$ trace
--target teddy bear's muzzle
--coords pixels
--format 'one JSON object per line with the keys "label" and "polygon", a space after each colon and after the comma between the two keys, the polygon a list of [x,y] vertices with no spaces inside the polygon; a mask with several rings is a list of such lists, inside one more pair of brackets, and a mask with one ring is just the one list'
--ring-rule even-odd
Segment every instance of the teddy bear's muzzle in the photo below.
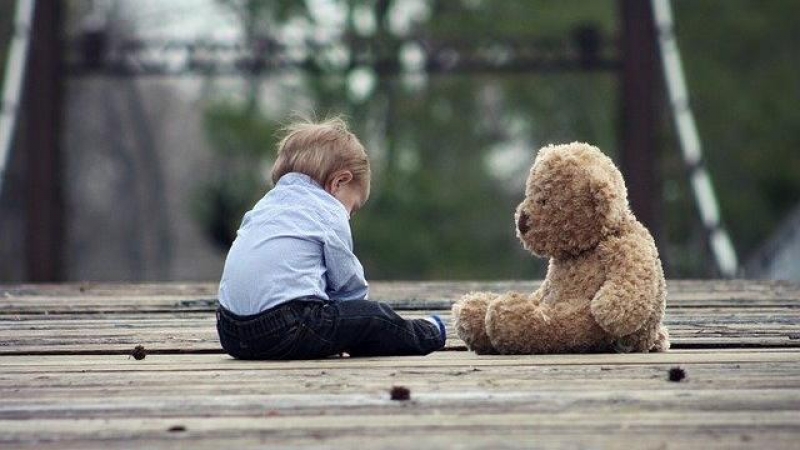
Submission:
{"label": "teddy bear's muzzle", "polygon": [[529,216],[524,212],[520,212],[518,220],[517,227],[521,235],[525,235],[530,229],[529,220]]}

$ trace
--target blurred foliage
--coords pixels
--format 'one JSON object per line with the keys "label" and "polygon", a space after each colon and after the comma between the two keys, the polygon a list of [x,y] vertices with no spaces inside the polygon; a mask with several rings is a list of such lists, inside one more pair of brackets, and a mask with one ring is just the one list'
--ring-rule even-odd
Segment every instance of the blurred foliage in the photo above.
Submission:
{"label": "blurred foliage", "polygon": [[[733,0],[721,2],[674,1],[677,38],[681,47],[692,102],[710,173],[717,190],[722,216],[728,227],[741,260],[755,251],[793,206],[800,202],[800,110],[797,105],[800,98],[800,31],[796,18],[800,16],[800,2],[785,0],[763,2],[751,0]],[[698,274],[697,262],[688,261],[697,258],[697,232],[686,233],[696,222],[696,213],[682,171],[669,171],[672,186],[668,196],[667,220],[671,228],[669,236],[674,260],[681,256],[687,260],[681,275]]]}
{"label": "blurred foliage", "polygon": [[6,65],[12,32],[15,13],[15,2],[7,1],[0,1],[0,91],[1,93],[4,82],[5,66]]}
{"label": "blurred foliage", "polygon": [[[527,278],[543,276],[545,263],[524,252],[514,235],[513,210],[522,197],[524,180],[537,148],[550,142],[589,141],[614,156],[618,143],[619,86],[615,73],[424,75],[375,75],[367,93],[354,93],[354,81],[365,69],[337,63],[329,54],[314,54],[316,70],[250,79],[244,101],[216,103],[206,111],[207,129],[220,161],[220,175],[199,189],[195,211],[222,248],[229,244],[243,214],[266,189],[264,178],[274,156],[275,130],[293,110],[315,110],[318,116],[344,113],[373,158],[373,194],[366,208],[352,221],[356,250],[371,279],[454,279]],[[798,88],[797,28],[791,22],[800,10],[800,3],[784,0],[765,3],[751,1],[697,2],[675,1],[677,29],[698,124],[725,218],[741,256],[753,250],[800,195],[800,178]],[[322,19],[307,7],[315,2],[248,0],[230,0],[221,2],[239,13],[248,41],[268,38],[280,41],[287,26],[305,26],[313,29],[304,39],[336,41],[346,48],[349,36],[367,36],[391,55],[401,55],[408,36],[476,44],[504,39],[516,42],[539,38],[569,39],[579,27],[589,24],[611,39],[619,30],[616,1],[505,1],[345,0],[327,4],[344,5],[347,15],[334,33],[317,33]],[[660,164],[664,183],[664,206],[664,251],[670,276],[706,276],[713,272],[666,104],[662,115]],[[409,19],[402,28],[396,25],[400,5]],[[261,91],[264,85],[280,86],[268,96]],[[358,22],[366,13],[373,21],[370,27]],[[505,170],[490,169],[496,159]]]}
{"label": "blurred foliage", "polygon": [[263,193],[263,179],[259,170],[265,155],[266,143],[271,141],[276,132],[275,123],[267,119],[257,111],[247,106],[219,102],[206,109],[204,126],[210,143],[216,151],[218,170],[196,190],[192,204],[194,215],[204,227],[208,235],[217,246],[226,251],[234,237],[243,213],[248,210]]}

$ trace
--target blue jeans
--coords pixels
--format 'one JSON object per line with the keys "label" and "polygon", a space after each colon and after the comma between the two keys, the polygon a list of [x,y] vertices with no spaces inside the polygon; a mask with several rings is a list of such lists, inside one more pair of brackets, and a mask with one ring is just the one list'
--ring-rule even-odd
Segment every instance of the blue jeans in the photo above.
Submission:
{"label": "blue jeans", "polygon": [[404,319],[398,315],[386,304],[367,300],[329,301],[313,298],[305,298],[288,302],[256,315],[238,316],[220,306],[217,311],[217,329],[222,347],[230,355],[239,359],[310,359],[321,358],[346,352],[352,356],[379,356],[424,355],[444,347],[444,341],[437,326],[424,319]]}

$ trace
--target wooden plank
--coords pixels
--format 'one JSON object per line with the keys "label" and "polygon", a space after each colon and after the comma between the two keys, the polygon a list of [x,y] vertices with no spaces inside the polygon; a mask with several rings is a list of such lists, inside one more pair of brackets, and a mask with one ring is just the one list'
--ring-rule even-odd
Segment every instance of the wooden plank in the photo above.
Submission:
{"label": "wooden plank", "polygon": [[[212,311],[216,305],[216,290],[214,285],[206,284],[189,285],[183,284],[167,284],[163,285],[92,285],[88,287],[64,285],[39,285],[7,286],[0,289],[0,314],[39,314],[136,311],[169,313],[176,311]],[[784,282],[762,281],[749,284],[737,281],[689,282],[670,282],[668,305],[686,307],[776,307],[799,308],[800,286]],[[462,295],[475,290],[483,290],[500,293],[508,290],[531,291],[540,285],[538,281],[508,281],[504,282],[375,282],[371,284],[371,298],[388,303],[398,309],[446,309]]]}
{"label": "wooden plank", "polygon": [[[12,406],[34,401],[79,403],[114,396],[116,402],[131,398],[174,396],[188,398],[214,393],[214,397],[272,395],[274,400],[284,398],[290,400],[299,395],[313,396],[302,404],[312,404],[320,400],[315,397],[336,394],[386,396],[391,385],[400,384],[410,387],[414,393],[451,396],[451,400],[478,395],[480,401],[489,392],[496,394],[512,392],[517,394],[563,392],[567,395],[580,392],[654,392],[654,400],[663,392],[680,392],[688,397],[711,391],[730,391],[730,398],[721,395],[716,401],[737,401],[740,397],[784,390],[786,400],[793,399],[800,387],[800,367],[795,354],[793,359],[775,359],[728,362],[694,362],[685,360],[671,364],[660,362],[617,364],[608,362],[599,364],[542,364],[532,360],[525,364],[481,364],[466,360],[448,360],[445,364],[403,365],[365,364],[359,361],[327,366],[309,365],[279,369],[209,360],[207,364],[184,365],[163,360],[156,369],[152,363],[144,367],[123,364],[110,358],[106,365],[38,365],[10,367],[0,375],[0,388],[4,401],[0,408],[7,413]],[[687,377],[682,383],[668,383],[668,370],[677,366],[683,367]]]}
{"label": "wooden plank", "polygon": [[[81,315],[62,314],[45,316],[35,314],[19,315],[0,319],[0,333],[9,332],[44,330],[119,330],[123,329],[138,330],[178,329],[206,331],[214,327],[215,319],[212,313],[205,312],[193,313],[154,314],[132,313],[91,314]],[[720,309],[716,308],[693,310],[670,308],[665,318],[665,322],[672,330],[721,327],[746,329],[752,327],[763,329],[792,329],[800,331],[800,309],[774,308],[749,309],[733,308]],[[402,316],[409,318],[417,318],[437,314],[447,321],[451,320],[449,310],[426,310],[424,311],[403,311]]]}
{"label": "wooden plank", "polygon": [[[146,296],[161,295],[194,296],[216,296],[218,285],[214,283],[90,283],[28,284],[0,285],[0,296],[37,296],[44,295],[85,297],[90,296],[114,296],[125,294]],[[501,292],[509,290],[527,291],[535,289],[539,286],[540,280],[465,281],[372,281],[370,285],[371,291],[389,296],[409,298],[419,296],[425,298],[450,295],[454,292],[466,292],[484,290]],[[800,292],[800,286],[796,283],[785,281],[740,279],[728,280],[672,280],[667,280],[668,290],[671,294],[693,293],[719,295],[727,292],[736,295],[745,294],[767,296],[797,297]]]}
{"label": "wooden plank", "polygon": [[[163,341],[152,341],[140,339],[124,339],[120,338],[113,342],[84,340],[77,344],[71,343],[56,346],[51,343],[29,343],[23,346],[9,346],[0,348],[0,355],[96,355],[100,354],[119,355],[129,355],[136,345],[143,345],[150,354],[223,353],[214,337],[209,337],[199,342],[191,338],[184,340],[168,337]],[[739,348],[798,348],[796,340],[780,336],[738,337],[734,338],[721,336],[692,336],[686,339],[674,338],[674,349],[697,349],[707,348],[716,349]],[[457,339],[450,339],[444,351],[460,351],[465,350],[464,342]]]}
{"label": "wooden plank", "polygon": [[[119,355],[130,355],[136,345],[143,345],[150,354],[184,354],[188,353],[207,354],[223,353],[215,338],[209,337],[199,340],[201,338],[184,338],[167,336],[164,340],[156,341],[151,338],[117,338],[92,340],[81,340],[80,343],[42,342],[20,346],[8,345],[0,348],[0,356],[9,355],[96,355],[100,354]],[[740,337],[733,339],[729,336],[696,335],[683,338],[678,337],[674,339],[674,349],[688,349],[769,348],[799,348],[797,340],[778,335],[770,336]],[[466,347],[462,340],[454,338],[448,341],[444,351],[465,351]]]}
{"label": "wooden plank", "polygon": [[[313,391],[309,394],[286,395],[272,394],[209,395],[211,391],[177,396],[181,389],[174,389],[172,394],[160,392],[158,396],[113,394],[114,401],[109,401],[110,395],[98,396],[90,394],[76,398],[37,396],[27,400],[12,399],[0,408],[0,423],[5,420],[42,420],[63,418],[67,412],[72,420],[91,419],[96,417],[154,419],[174,417],[192,418],[214,416],[220,418],[232,418],[244,416],[262,416],[272,411],[283,417],[329,416],[343,414],[379,417],[396,415],[397,411],[386,408],[392,403],[388,389],[378,392],[373,389],[356,394],[346,393],[336,394]],[[590,417],[613,409],[618,412],[657,411],[674,416],[690,415],[698,411],[737,412],[800,412],[800,392],[780,389],[694,391],[680,395],[674,391],[623,390],[597,391],[539,391],[532,393],[517,391],[500,392],[484,390],[462,393],[435,393],[427,391],[424,386],[414,386],[412,407],[419,414],[432,414],[444,408],[451,414],[465,416],[478,411],[498,416],[529,414],[533,415],[566,410],[574,414]],[[794,424],[800,426],[800,419],[794,417]]]}
{"label": "wooden plank", "polygon": [[[13,320],[0,320],[0,333],[29,335],[33,336],[57,330],[66,333],[70,331],[81,334],[109,330],[119,334],[136,330],[185,332],[190,331],[208,331],[214,328],[216,321],[213,314],[203,313],[199,315],[163,318],[158,315],[150,315],[130,316],[124,319],[116,317],[105,318],[69,317],[59,319],[30,316]],[[706,314],[700,311],[693,315],[669,313],[665,318],[665,323],[676,332],[699,329],[742,330],[756,329],[782,331],[800,331],[800,310],[787,310],[770,314]],[[452,319],[449,311],[434,311],[419,313],[402,312],[403,316],[410,319],[425,317],[435,313],[449,323]]]}
{"label": "wooden plank", "polygon": [[[43,321],[54,320],[111,320],[116,319],[122,322],[130,320],[168,320],[174,318],[186,319],[191,318],[208,318],[214,315],[213,310],[191,311],[176,309],[168,312],[153,314],[148,312],[134,311],[107,312],[97,311],[87,311],[81,314],[61,313],[55,312],[44,314],[37,312],[0,315],[0,325],[21,320],[39,320]],[[730,305],[697,307],[686,307],[682,305],[673,304],[667,307],[667,316],[677,316],[715,315],[739,317],[744,316],[763,316],[793,314],[800,314],[799,308],[786,307],[778,305],[754,307]],[[403,315],[421,315],[434,313],[441,314],[449,314],[450,308],[441,309],[430,308],[428,309],[402,310]]]}
{"label": "wooden plank", "polygon": [[[150,354],[223,353],[216,339],[213,335],[202,338],[169,336],[113,338],[83,339],[78,342],[49,341],[39,341],[22,345],[7,345],[0,348],[0,355],[49,355],[92,355],[96,354],[129,355],[136,345],[143,345]],[[778,335],[768,336],[740,337],[733,339],[729,336],[698,335],[684,338],[678,337],[674,338],[674,349],[695,349],[700,348],[719,349],[736,347],[741,348],[798,348],[797,340]],[[454,338],[449,340],[445,350],[455,351],[466,350],[463,341]]]}
{"label": "wooden plank", "polygon": [[736,430],[725,427],[708,426],[669,428],[641,427],[625,423],[621,423],[604,430],[572,429],[568,427],[553,429],[538,427],[527,429],[454,427],[449,429],[433,429],[429,426],[422,435],[404,433],[402,429],[379,429],[374,433],[367,429],[357,432],[349,431],[345,433],[335,431],[317,430],[308,433],[296,432],[273,433],[260,431],[223,433],[199,432],[194,430],[168,431],[176,426],[181,427],[180,421],[172,421],[167,429],[154,429],[153,437],[131,436],[125,439],[110,439],[88,436],[70,440],[45,441],[35,438],[27,443],[9,443],[5,449],[35,448],[40,449],[84,449],[88,448],[121,449],[139,448],[156,449],[190,448],[194,450],[216,450],[220,448],[275,448],[276,442],[280,442],[282,448],[299,448],[352,449],[364,447],[394,449],[420,448],[435,449],[527,449],[544,448],[556,450],[586,448],[630,448],[633,441],[636,448],[658,449],[681,448],[719,450],[760,448],[773,450],[796,449],[797,434],[791,431],[754,426]]}
{"label": "wooden plank", "polygon": [[[55,330],[72,331],[81,333],[102,330],[114,330],[119,333],[127,330],[170,331],[207,331],[214,328],[216,322],[213,314],[202,313],[190,315],[165,317],[161,315],[128,315],[122,318],[118,315],[106,317],[65,316],[61,318],[44,318],[34,315],[7,320],[0,320],[0,333],[25,333],[33,335]],[[671,311],[665,316],[665,324],[677,333],[681,330],[707,329],[757,329],[783,331],[800,331],[800,309],[796,310],[785,310],[767,314],[759,313],[731,314],[726,312],[718,313],[707,313],[701,310],[693,314],[684,314]],[[420,312],[402,312],[405,318],[419,318],[436,314],[448,322],[453,322],[448,310]]]}
{"label": "wooden plank", "polygon": [[[78,315],[64,314],[49,316],[30,314],[0,320],[0,354],[59,354],[88,354],[106,351],[110,353],[129,353],[135,345],[145,345],[150,351],[165,352],[204,352],[221,351],[217,340],[214,315],[210,313],[195,313],[151,314],[131,313]],[[742,346],[753,347],[800,347],[800,309],[775,308],[751,309],[734,307],[730,309],[718,308],[685,310],[676,308],[668,310],[665,322],[670,328],[673,344],[675,348],[724,347]],[[448,349],[462,349],[465,345],[455,335],[448,310],[402,312],[408,318],[423,317],[430,314],[440,314],[448,324],[449,338]]]}
{"label": "wooden plank", "polygon": [[[393,368],[380,366],[356,371],[350,367],[294,369],[266,372],[257,368],[243,368],[239,370],[219,366],[183,367],[163,367],[156,370],[115,370],[110,367],[62,371],[41,366],[26,369],[16,368],[0,377],[0,387],[4,400],[25,399],[60,398],[75,402],[83,401],[94,395],[135,396],[186,395],[214,393],[218,395],[282,395],[295,392],[307,395],[386,393],[393,384],[402,384],[417,392],[419,387],[441,394],[452,392],[468,396],[477,391],[508,392],[599,391],[608,392],[623,389],[627,391],[733,390],[738,391],[761,390],[800,390],[797,365],[790,362],[740,363],[610,365],[598,364],[559,366],[529,365],[427,366]],[[687,375],[687,380],[679,384],[667,382],[669,369],[681,366]],[[269,384],[264,382],[264,376],[269,376]]]}
{"label": "wooden plank", "polygon": [[[531,407],[527,405],[514,406],[514,402],[536,401],[540,406],[549,401],[573,401],[620,403],[624,402],[652,403],[653,407],[663,408],[679,401],[687,408],[707,409],[715,407],[747,404],[750,409],[798,408],[800,401],[797,382],[761,374],[747,374],[747,380],[733,380],[723,384],[707,378],[701,380],[708,389],[664,388],[665,377],[660,377],[658,382],[625,379],[621,376],[605,378],[601,381],[586,381],[577,379],[541,380],[536,383],[520,383],[516,380],[478,378],[452,378],[434,381],[408,375],[379,377],[364,383],[343,384],[335,376],[328,380],[311,381],[313,376],[295,374],[294,381],[280,376],[267,390],[250,377],[234,387],[206,382],[189,385],[171,381],[171,376],[162,374],[168,381],[160,384],[151,376],[112,377],[111,385],[106,387],[86,386],[68,387],[40,385],[23,388],[3,387],[4,402],[0,410],[0,418],[16,419],[30,417],[59,417],[69,410],[71,416],[97,415],[110,416],[221,415],[250,414],[266,406],[296,411],[315,411],[327,408],[346,408],[350,411],[358,407],[366,412],[376,413],[390,394],[391,387],[399,383],[408,388],[415,400],[426,399],[432,409],[446,402],[451,410],[466,413],[469,408],[491,408],[498,403],[511,410]],[[625,385],[625,390],[609,388],[612,384]],[[64,377],[62,381],[71,382],[78,377]],[[437,373],[425,373],[428,378],[437,378]],[[295,391],[303,393],[298,395],[280,394]]]}
{"label": "wooden plank", "polygon": [[733,349],[709,350],[678,350],[661,353],[533,355],[477,355],[471,352],[438,352],[425,356],[346,358],[335,357],[317,360],[283,361],[246,361],[236,360],[226,355],[183,354],[179,355],[154,355],[138,361],[119,355],[83,355],[76,357],[61,355],[33,355],[3,356],[0,360],[0,367],[4,373],[16,369],[27,370],[41,366],[46,370],[63,371],[86,371],[90,369],[106,371],[195,370],[248,370],[275,371],[347,367],[351,369],[363,369],[381,367],[400,369],[406,367],[456,367],[460,366],[481,367],[541,366],[628,365],[655,364],[697,364],[786,363],[800,363],[800,349],[767,349],[763,350]]}
{"label": "wooden plank", "polygon": [[[678,415],[661,412],[630,412],[610,413],[600,411],[590,414],[563,412],[508,414],[479,414],[461,415],[442,412],[427,414],[415,414],[412,408],[406,408],[406,412],[382,416],[345,414],[293,417],[274,416],[270,417],[201,418],[185,417],[149,419],[125,418],[14,420],[0,421],[4,435],[0,443],[13,444],[24,442],[57,441],[62,444],[77,443],[82,440],[98,444],[110,441],[125,442],[135,446],[138,440],[174,439],[169,430],[177,430],[184,436],[203,438],[207,436],[269,436],[264,442],[281,447],[300,436],[313,437],[318,447],[326,447],[327,440],[337,435],[361,436],[367,446],[375,436],[392,436],[396,448],[415,448],[435,435],[461,436],[448,444],[459,443],[469,449],[472,436],[489,435],[495,444],[511,448],[527,448],[543,430],[560,435],[560,442],[568,442],[572,434],[597,436],[621,431],[632,436],[658,435],[662,442],[675,442],[674,436],[696,434],[694,441],[708,441],[710,435],[729,433],[733,429],[738,433],[757,436],[771,448],[797,443],[797,415],[795,411],[711,412],[695,411]],[[520,446],[516,436],[526,436],[526,446]],[[615,439],[617,445],[627,441]]]}
{"label": "wooden plank", "polygon": [[[314,419],[276,416],[262,421],[236,417],[212,419],[185,417],[180,420],[189,429],[198,431],[227,430],[233,431],[258,429],[267,430],[290,430],[302,427],[309,429],[329,429],[350,430],[364,428],[367,423],[374,433],[380,429],[419,427],[452,427],[511,428],[526,427],[601,428],[616,427],[621,422],[643,426],[667,426],[671,425],[692,426],[776,426],[797,427],[800,419],[793,411],[761,411],[759,415],[751,412],[697,412],[685,414],[673,414],[667,411],[636,412],[614,414],[610,417],[567,412],[559,414],[476,414],[468,416],[446,414],[415,414],[411,413],[387,414],[382,416],[340,415],[330,415]],[[174,419],[134,419],[99,419],[53,420],[29,421],[0,420],[0,428],[7,431],[12,439],[16,433],[45,431],[49,433],[64,435],[96,434],[110,437],[117,433],[122,438],[132,432],[165,431],[171,423],[175,423]],[[392,405],[386,398],[386,404],[401,409],[404,405]]]}
{"label": "wooden plank", "polygon": [[[635,441],[709,448],[744,448],[758,441],[764,448],[791,448],[800,436],[800,350],[765,350],[679,351],[655,354],[511,356],[480,356],[467,352],[439,352],[425,357],[335,358],[313,361],[238,361],[219,355],[152,355],[140,361],[109,355],[86,356],[0,356],[0,445],[4,448],[170,447],[251,444],[284,448],[307,445],[329,448],[359,444],[377,448],[415,448],[423,441],[445,449],[457,443],[464,448],[528,448],[550,442],[552,448],[605,444],[612,447]],[[395,384],[410,387],[412,401],[391,402],[387,391]],[[666,371],[679,364],[689,376],[682,383],[667,382]]]}
{"label": "wooden plank", "polygon": [[[538,286],[539,282],[501,283],[476,284],[474,290],[468,287],[469,283],[431,282],[427,283],[406,285],[390,283],[374,283],[370,285],[371,298],[380,301],[400,303],[406,302],[428,307],[439,308],[445,299],[448,304],[465,294],[477,290],[500,293],[512,290],[531,293]],[[124,304],[136,299],[163,298],[157,303],[171,305],[182,300],[194,300],[202,306],[209,306],[216,298],[216,293],[196,292],[190,291],[186,293],[174,292],[165,286],[163,292],[141,291],[134,286],[129,289],[116,292],[90,293],[66,293],[42,288],[36,291],[21,291],[17,289],[0,290],[0,298],[5,299],[4,303],[21,300],[44,303],[48,302],[101,304],[101,300],[107,298],[116,303]],[[685,291],[675,290],[668,293],[668,302],[690,302],[698,300],[716,301],[725,300],[772,300],[776,301],[797,300],[800,296],[800,290],[788,288],[769,290],[740,290],[734,289],[715,291]]]}

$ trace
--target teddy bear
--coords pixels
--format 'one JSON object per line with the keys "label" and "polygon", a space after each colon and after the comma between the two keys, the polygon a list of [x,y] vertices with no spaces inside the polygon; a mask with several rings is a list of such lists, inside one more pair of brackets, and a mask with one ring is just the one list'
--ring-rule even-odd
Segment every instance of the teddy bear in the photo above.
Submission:
{"label": "teddy bear", "polygon": [[666,284],[657,249],[651,235],[630,210],[623,177],[610,158],[595,147],[585,143],[574,142],[569,144],[546,146],[539,151],[527,179],[524,199],[515,211],[516,234],[525,249],[537,256],[550,258],[547,274],[539,288],[533,293],[508,292],[503,294],[472,292],[459,299],[452,307],[455,329],[468,348],[479,354],[533,354],[599,352],[635,352],[666,351],[670,346],[668,330],[662,323],[666,300]]}

